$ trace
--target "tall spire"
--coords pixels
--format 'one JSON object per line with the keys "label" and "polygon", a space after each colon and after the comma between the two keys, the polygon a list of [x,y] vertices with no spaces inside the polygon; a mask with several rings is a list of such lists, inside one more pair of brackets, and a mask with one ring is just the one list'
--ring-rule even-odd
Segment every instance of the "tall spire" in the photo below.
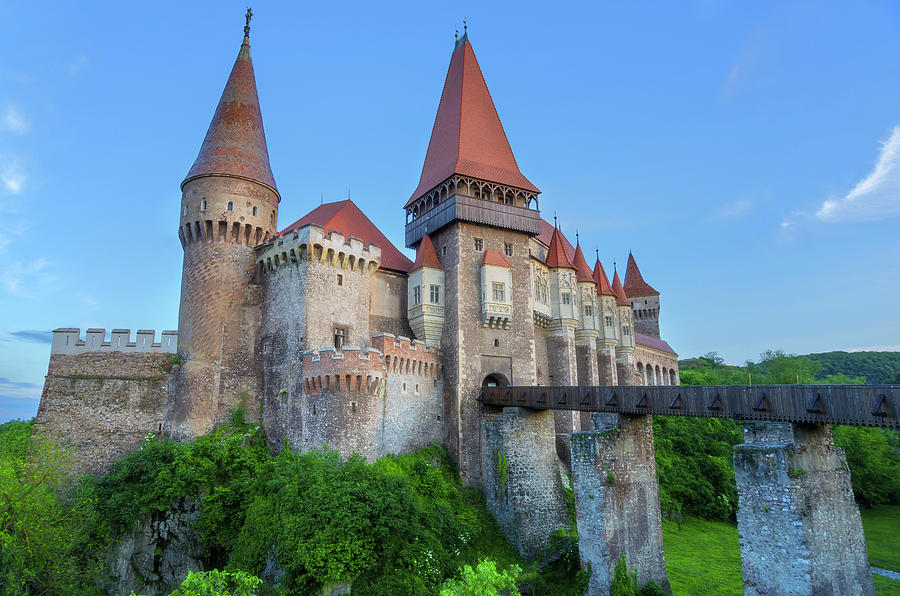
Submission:
{"label": "tall spire", "polygon": [[575,269],[575,267],[569,258],[566,252],[562,235],[558,228],[554,227],[554,230],[549,247],[545,263],[548,267],[555,268],[564,268]]}
{"label": "tall spire", "polygon": [[595,265],[593,272],[593,277],[598,289],[598,294],[608,296],[615,296],[607,276],[598,256]]}
{"label": "tall spire", "polygon": [[629,252],[626,272],[625,277],[624,289],[628,297],[643,296],[658,296],[659,292],[657,291],[644,281],[633,255]]}
{"label": "tall spire", "polygon": [[577,282],[587,282],[594,283],[591,270],[586,261],[579,243],[577,240],[573,264],[576,270],[576,276]]}
{"label": "tall spire", "polygon": [[412,270],[415,270],[424,267],[429,267],[435,269],[443,269],[436,252],[430,236],[426,234],[422,239],[417,248],[416,257]]}
{"label": "tall spire", "polygon": [[631,305],[627,298],[627,297],[617,272],[615,270],[612,285],[612,291],[616,297],[618,306],[629,306]]}
{"label": "tall spire", "polygon": [[472,47],[465,33],[456,40],[440,101],[419,183],[406,206],[454,174],[465,175],[537,193],[538,189],[520,172]]}
{"label": "tall spire", "polygon": [[249,45],[249,25],[253,12],[248,8],[245,18],[244,37],[237,57],[197,157],[181,186],[190,180],[203,176],[232,176],[252,180],[270,187],[278,193],[270,165]]}

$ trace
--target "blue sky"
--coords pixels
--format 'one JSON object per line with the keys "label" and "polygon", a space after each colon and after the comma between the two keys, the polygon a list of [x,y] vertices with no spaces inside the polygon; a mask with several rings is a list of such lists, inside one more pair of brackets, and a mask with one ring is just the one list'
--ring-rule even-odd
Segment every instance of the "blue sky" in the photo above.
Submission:
{"label": "blue sky", "polygon": [[[579,229],[585,248],[597,247],[607,268],[633,250],[646,280],[662,292],[662,334],[684,358],[714,350],[738,364],[774,347],[797,353],[900,345],[900,5],[893,2],[701,2],[481,3],[256,3],[251,42],[272,166],[282,197],[279,225],[284,228],[320,202],[351,197],[397,245],[402,245],[403,204],[417,183],[456,29],[467,16],[471,40],[522,171],[542,190],[544,217],[557,213],[567,236]],[[0,50],[0,359],[0,418],[34,414],[49,355],[48,330],[58,327],[176,328],[182,250],[176,236],[180,184],[199,147],[241,41],[245,3],[152,3],[6,3]]]}

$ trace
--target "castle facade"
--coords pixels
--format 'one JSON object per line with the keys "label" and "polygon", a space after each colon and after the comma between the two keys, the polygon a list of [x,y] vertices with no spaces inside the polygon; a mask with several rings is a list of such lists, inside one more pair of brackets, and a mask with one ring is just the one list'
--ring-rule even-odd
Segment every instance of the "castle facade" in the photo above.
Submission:
{"label": "castle facade", "polygon": [[[480,485],[481,425],[488,412],[477,399],[484,385],[657,385],[678,383],[677,355],[659,334],[660,294],[644,281],[633,256],[629,254],[624,284],[616,271],[611,281],[598,258],[590,268],[578,239],[574,245],[539,212],[540,190],[520,172],[467,34],[455,42],[418,186],[405,202],[405,246],[417,252],[412,262],[349,200],[319,205],[299,220],[279,228],[280,195],[270,165],[250,52],[248,19],[244,39],[197,158],[183,182],[177,236],[184,250],[178,329],[157,335],[152,331],[106,330],[66,328],[54,330],[50,364],[35,425],[69,447],[84,469],[98,470],[138,447],[150,432],[184,440],[209,432],[240,406],[248,419],[261,421],[273,449],[288,441],[293,449],[334,448],[346,456],[356,451],[370,459],[439,442],[452,452],[466,481]],[[559,455],[568,459],[568,434],[591,426],[589,416],[557,411],[553,421]]]}

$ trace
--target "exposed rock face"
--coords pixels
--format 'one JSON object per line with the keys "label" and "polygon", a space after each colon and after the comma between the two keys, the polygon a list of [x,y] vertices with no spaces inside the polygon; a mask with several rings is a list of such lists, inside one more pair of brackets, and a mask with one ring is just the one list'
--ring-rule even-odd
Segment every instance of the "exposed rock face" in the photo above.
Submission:
{"label": "exposed rock face", "polygon": [[166,512],[153,514],[142,522],[137,529],[123,537],[111,550],[107,558],[108,576],[101,587],[111,594],[128,594],[133,591],[140,594],[167,594],[179,586],[190,571],[200,571],[204,569],[203,560],[209,556],[193,526],[199,516],[200,510],[195,502],[183,499]]}

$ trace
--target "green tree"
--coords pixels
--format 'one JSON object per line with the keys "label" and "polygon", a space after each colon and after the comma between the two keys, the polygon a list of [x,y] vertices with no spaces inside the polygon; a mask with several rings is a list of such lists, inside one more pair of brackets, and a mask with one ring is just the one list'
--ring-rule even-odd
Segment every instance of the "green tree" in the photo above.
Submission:
{"label": "green tree", "polygon": [[469,565],[464,565],[460,572],[460,579],[451,578],[445,581],[440,590],[440,596],[498,596],[502,594],[518,594],[517,579],[522,570],[516,564],[501,572],[497,570],[497,565],[495,561],[484,559],[474,569]]}
{"label": "green tree", "polygon": [[169,596],[257,596],[259,585],[263,582],[259,578],[241,571],[232,572],[213,570],[206,572],[190,572],[179,588],[171,592]]}

